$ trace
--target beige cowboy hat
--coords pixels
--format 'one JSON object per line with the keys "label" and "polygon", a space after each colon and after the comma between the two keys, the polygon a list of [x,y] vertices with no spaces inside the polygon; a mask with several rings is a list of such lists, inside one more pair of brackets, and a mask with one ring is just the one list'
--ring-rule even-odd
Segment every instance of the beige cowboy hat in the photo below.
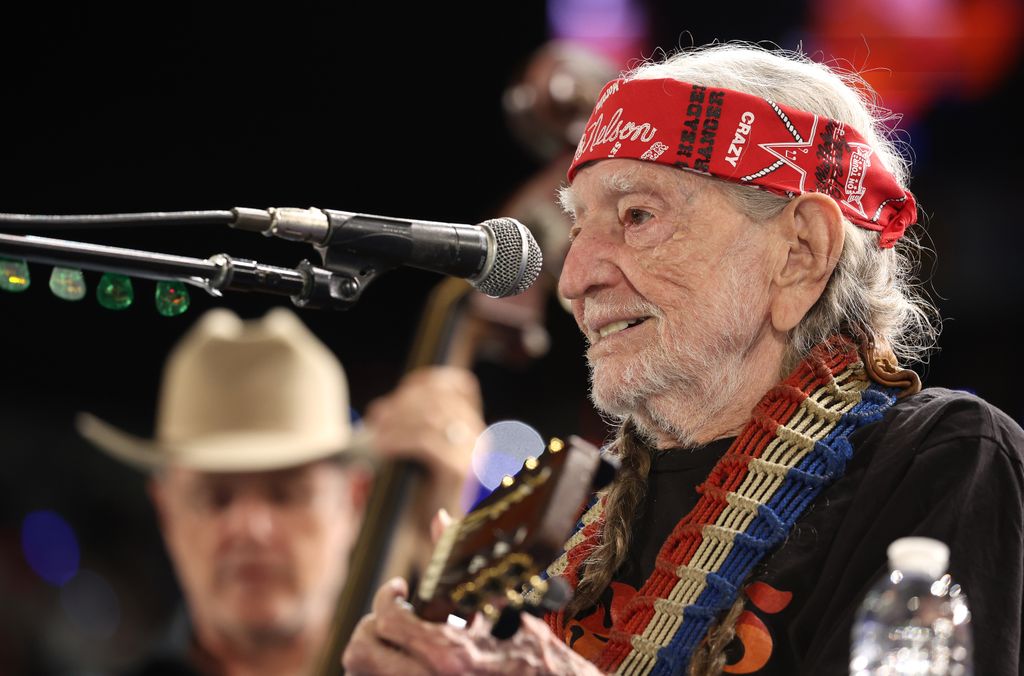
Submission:
{"label": "beige cowboy hat", "polygon": [[165,363],[153,440],[133,436],[90,414],[81,412],[75,421],[80,434],[109,455],[142,469],[153,470],[172,465],[213,472],[264,471],[294,466],[365,447],[364,434],[352,432],[347,375],[336,357],[291,310],[276,307],[259,320],[243,320],[230,311],[219,307],[204,314],[174,348]]}

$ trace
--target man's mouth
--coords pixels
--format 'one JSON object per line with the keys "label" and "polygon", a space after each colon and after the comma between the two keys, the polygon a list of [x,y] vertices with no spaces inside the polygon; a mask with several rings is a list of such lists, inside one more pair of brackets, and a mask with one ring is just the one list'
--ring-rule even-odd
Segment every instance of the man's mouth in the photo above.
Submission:
{"label": "man's mouth", "polygon": [[281,561],[256,558],[250,559],[238,559],[221,562],[216,571],[219,580],[223,582],[229,582],[247,584],[256,584],[275,583],[289,579],[290,571]]}
{"label": "man's mouth", "polygon": [[600,328],[598,332],[599,338],[602,339],[631,327],[641,324],[649,318],[645,316],[626,320],[615,321]]}

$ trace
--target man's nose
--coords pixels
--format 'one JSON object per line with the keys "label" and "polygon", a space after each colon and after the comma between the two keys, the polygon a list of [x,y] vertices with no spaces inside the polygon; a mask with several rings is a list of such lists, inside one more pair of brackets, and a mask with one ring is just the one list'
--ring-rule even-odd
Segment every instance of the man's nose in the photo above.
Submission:
{"label": "man's nose", "polygon": [[226,516],[226,526],[232,535],[250,538],[259,541],[266,541],[273,533],[275,520],[273,506],[258,496],[238,496],[228,508]]}
{"label": "man's nose", "polygon": [[562,296],[570,300],[583,298],[602,288],[615,285],[621,278],[621,272],[615,263],[616,243],[612,233],[605,228],[595,225],[580,228],[570,247],[563,264],[559,282],[559,291]]}

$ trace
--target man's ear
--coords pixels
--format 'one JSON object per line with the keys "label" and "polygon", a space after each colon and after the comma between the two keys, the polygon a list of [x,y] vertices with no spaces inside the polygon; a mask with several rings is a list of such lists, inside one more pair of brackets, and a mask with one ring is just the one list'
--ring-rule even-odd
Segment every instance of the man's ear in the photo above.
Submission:
{"label": "man's ear", "polygon": [[170,497],[165,483],[166,479],[165,475],[153,474],[146,480],[146,489],[153,506],[158,522],[160,534],[169,552],[171,550],[171,543],[168,525],[171,521],[168,512],[170,508],[168,504]]}
{"label": "man's ear", "polygon": [[845,235],[842,215],[838,205],[833,199],[823,194],[811,192],[796,196],[776,218],[784,250],[781,261],[772,278],[773,296],[770,310],[773,328],[782,333],[790,331],[799,323],[822,294],[842,252]]}
{"label": "man's ear", "polygon": [[361,514],[365,508],[372,488],[373,479],[372,470],[362,462],[352,461],[349,466],[345,468],[348,484],[348,490],[346,494],[350,501],[347,506],[352,508]]}
{"label": "man's ear", "polygon": [[165,524],[166,502],[167,498],[165,490],[160,477],[156,475],[151,475],[146,482],[146,491],[152,503],[161,527]]}

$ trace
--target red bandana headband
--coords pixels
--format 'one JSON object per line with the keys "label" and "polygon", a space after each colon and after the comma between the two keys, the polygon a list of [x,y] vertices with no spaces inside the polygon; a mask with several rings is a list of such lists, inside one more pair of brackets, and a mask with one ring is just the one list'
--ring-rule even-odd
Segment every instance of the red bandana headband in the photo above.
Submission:
{"label": "red bandana headband", "polygon": [[835,198],[846,218],[862,228],[881,232],[880,247],[891,248],[917,216],[914,195],[903,189],[873,155],[873,150],[856,130],[840,122],[737,91],[690,84],[671,79],[617,79],[605,86],[589,119],[567,176],[570,184],[581,166],[588,162],[611,158],[639,159],[706,174],[736,183],[754,185],[789,198],[807,192],[819,192]]}

